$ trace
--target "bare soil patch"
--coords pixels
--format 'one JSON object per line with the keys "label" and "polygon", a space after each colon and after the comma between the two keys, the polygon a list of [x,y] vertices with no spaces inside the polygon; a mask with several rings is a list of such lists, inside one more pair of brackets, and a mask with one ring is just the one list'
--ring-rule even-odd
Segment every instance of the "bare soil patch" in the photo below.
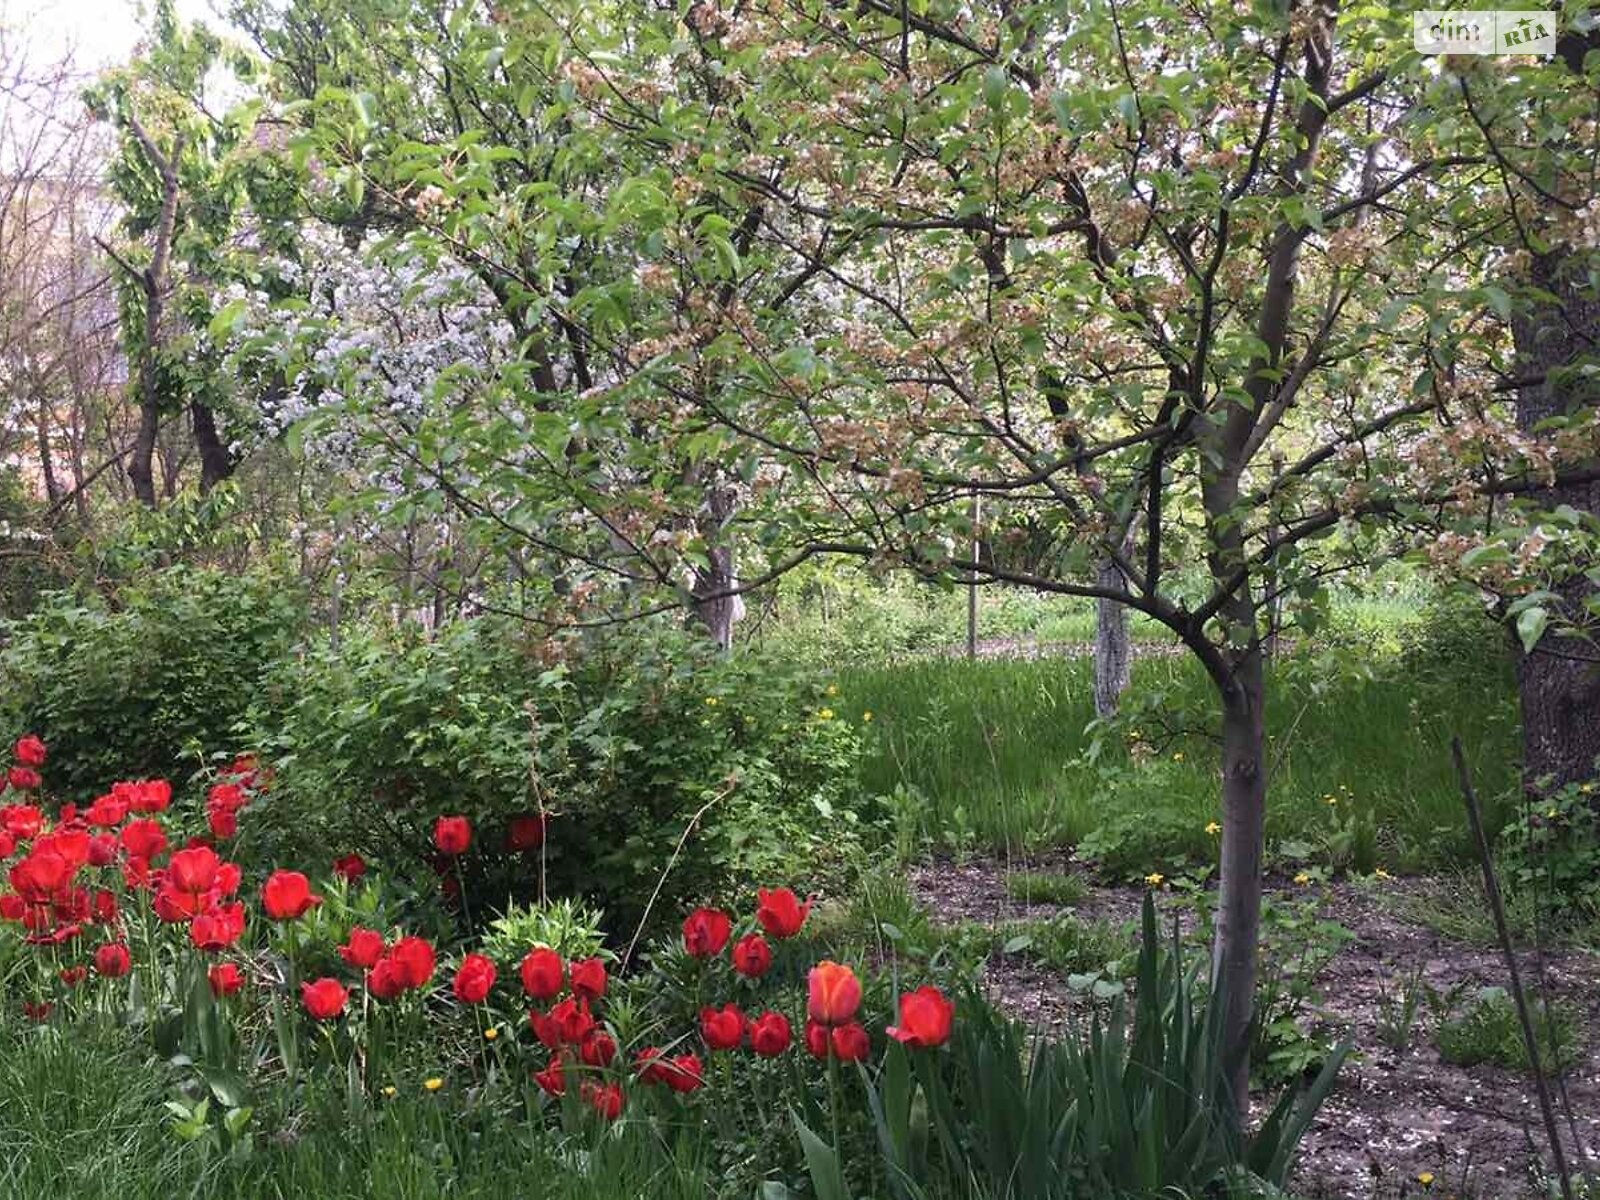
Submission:
{"label": "bare soil patch", "polygon": [[[1515,1199],[1543,1195],[1530,1180],[1548,1157],[1532,1075],[1487,1065],[1464,1068],[1442,1061],[1426,1011],[1420,1015],[1410,1048],[1396,1053],[1377,1034],[1384,987],[1393,993],[1400,975],[1415,967],[1440,992],[1464,981],[1469,990],[1508,983],[1499,950],[1448,938],[1401,915],[1400,898],[1426,903],[1427,881],[1395,880],[1376,885],[1338,882],[1321,887],[1322,913],[1355,934],[1320,979],[1319,1029],[1337,1037],[1352,1033],[1356,1051],[1302,1146],[1296,1193],[1319,1200],[1424,1195]],[[1069,870],[1067,859],[1022,862],[935,860],[910,872],[912,894],[940,923],[975,922],[992,925],[1071,912],[1086,920],[1106,920],[1125,926],[1132,945],[1143,892],[1138,889],[1093,886],[1075,906],[1024,902],[1007,894],[1006,877],[1012,870]],[[1547,995],[1580,1011],[1581,1059],[1564,1074],[1564,1085],[1577,1131],[1591,1155],[1600,1154],[1600,953],[1567,947],[1521,956],[1525,982],[1543,981]],[[996,956],[986,966],[986,985],[1001,1006],[1042,1029],[1063,1029],[1086,1013],[1088,1000],[1060,975],[1018,956]],[[1427,1190],[1416,1181],[1426,1172],[1435,1178]]]}

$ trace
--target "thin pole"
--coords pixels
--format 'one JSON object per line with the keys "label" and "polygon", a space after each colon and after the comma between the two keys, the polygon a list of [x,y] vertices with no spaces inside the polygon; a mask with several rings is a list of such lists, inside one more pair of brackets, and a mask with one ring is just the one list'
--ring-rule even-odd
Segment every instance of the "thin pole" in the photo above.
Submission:
{"label": "thin pole", "polygon": [[[975,660],[977,656],[978,606],[978,588],[976,570],[975,568],[968,589],[966,654],[969,660]],[[979,561],[981,546],[979,527],[981,516],[981,499],[979,493],[974,492],[972,498],[972,562],[976,565]]]}
{"label": "thin pole", "polygon": [[1452,737],[1452,753],[1484,876],[1485,891],[1493,914],[1500,944],[1505,957],[1526,1049],[1533,1069],[1540,1109],[1557,1168],[1563,1200],[1573,1200],[1572,1186],[1546,1080],[1540,1062],[1537,1042],[1509,932],[1503,900],[1493,866],[1491,852],[1482,822],[1479,806],[1459,737]]}

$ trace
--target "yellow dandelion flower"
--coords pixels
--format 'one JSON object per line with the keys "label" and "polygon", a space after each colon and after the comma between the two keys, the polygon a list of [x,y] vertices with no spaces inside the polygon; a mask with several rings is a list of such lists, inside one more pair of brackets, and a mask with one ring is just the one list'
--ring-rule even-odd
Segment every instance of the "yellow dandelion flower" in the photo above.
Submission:
{"label": "yellow dandelion flower", "polygon": [[704,701],[705,705],[709,707],[716,707],[720,702],[719,698],[715,696],[705,696]]}
{"label": "yellow dandelion flower", "polygon": [[831,697],[837,696],[839,692],[837,684],[830,683],[826,689],[826,694]]}
{"label": "yellow dandelion flower", "polygon": [[1299,872],[1294,877],[1294,884],[1305,886],[1311,882],[1311,876],[1305,872]]}
{"label": "yellow dandelion flower", "polygon": [[1184,754],[1181,750],[1173,753],[1172,757],[1172,761],[1180,763],[1184,761]]}
{"label": "yellow dandelion flower", "polygon": [[397,1090],[395,1086],[391,1085],[383,1087],[382,1094],[386,1097],[392,1097],[397,1094]]}
{"label": "yellow dandelion flower", "polygon": [[499,1030],[495,1027],[489,1027],[484,1032],[484,1039],[491,1041],[496,1040],[499,1035]]}
{"label": "yellow dandelion flower", "polygon": [[823,721],[828,721],[834,718],[834,712],[831,708],[823,707],[817,713],[817,719]]}
{"label": "yellow dandelion flower", "polygon": [[441,1089],[444,1085],[444,1080],[439,1077],[433,1077],[428,1079],[424,1083],[424,1088],[430,1092],[435,1092]]}
{"label": "yellow dandelion flower", "polygon": [[1206,834],[1214,836],[1221,832],[1222,828],[1220,823],[1213,820],[1206,825],[1204,830]]}
{"label": "yellow dandelion flower", "polygon": [[1394,877],[1382,867],[1380,865],[1374,869],[1374,878],[1381,880],[1389,880]]}
{"label": "yellow dandelion flower", "polygon": [[1430,1187],[1435,1179],[1434,1173],[1427,1171],[1423,1171],[1417,1175],[1417,1181],[1424,1187]]}
{"label": "yellow dandelion flower", "polygon": [[873,714],[871,710],[867,710],[862,713],[861,719],[863,723],[870,723],[873,719]]}
{"label": "yellow dandelion flower", "polygon": [[1149,886],[1153,888],[1158,888],[1164,883],[1165,877],[1160,873],[1154,872],[1145,876],[1144,882]]}

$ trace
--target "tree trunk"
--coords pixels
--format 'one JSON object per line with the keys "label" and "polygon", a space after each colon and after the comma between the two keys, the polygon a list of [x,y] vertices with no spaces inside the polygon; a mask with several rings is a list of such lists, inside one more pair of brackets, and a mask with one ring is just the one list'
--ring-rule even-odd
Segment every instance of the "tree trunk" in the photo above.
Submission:
{"label": "tree trunk", "polygon": [[218,432],[213,411],[210,407],[196,401],[189,404],[193,433],[201,461],[201,473],[200,490],[202,495],[208,494],[216,485],[231,476],[234,464],[231,457]]}
{"label": "tree trunk", "polygon": [[[1524,785],[1536,792],[1596,778],[1600,744],[1600,661],[1591,642],[1546,636],[1528,653],[1519,653],[1517,672],[1523,729]],[[1543,383],[1517,391],[1516,412],[1519,429],[1530,434],[1541,421],[1595,406],[1596,386],[1560,376],[1562,368],[1575,365],[1581,357],[1600,355],[1600,300],[1589,294],[1572,270],[1578,260],[1558,254],[1535,255],[1529,283],[1557,297],[1557,303],[1533,305],[1512,322],[1521,375],[1546,377]],[[1565,504],[1583,513],[1600,514],[1600,482],[1557,486],[1532,497],[1546,509]],[[1556,586],[1566,622],[1593,624],[1585,609],[1600,589],[1581,573]]]}
{"label": "tree trunk", "polygon": [[[1129,685],[1131,677],[1131,649],[1125,605],[1114,600],[1103,598],[1096,601],[1096,638],[1094,652],[1094,695],[1097,714],[1103,719],[1117,714],[1121,696]],[[1117,563],[1109,556],[1098,565],[1096,586],[1110,589],[1127,590],[1127,580]],[[1120,548],[1124,556],[1132,552],[1134,530],[1131,524]]]}
{"label": "tree trunk", "polygon": [[1263,659],[1259,644],[1253,643],[1236,659],[1231,688],[1223,690],[1222,749],[1223,833],[1213,961],[1214,983],[1223,990],[1225,1052],[1234,1102],[1241,1116],[1247,1111],[1253,1002],[1257,976],[1266,788],[1264,720],[1266,698]]}
{"label": "tree trunk", "polygon": [[701,531],[708,548],[708,565],[694,569],[694,613],[721,650],[731,650],[735,623],[742,617],[744,609],[741,597],[730,593],[737,585],[734,551],[728,535],[728,526],[736,508],[737,498],[735,488],[714,482],[706,492],[706,513],[701,522]]}
{"label": "tree trunk", "polygon": [[140,363],[141,387],[140,417],[138,431],[130,453],[127,474],[137,500],[152,510],[157,507],[153,465],[159,422],[159,412],[156,402],[150,398],[154,393],[154,384],[144,385],[145,373],[155,374],[153,364]]}

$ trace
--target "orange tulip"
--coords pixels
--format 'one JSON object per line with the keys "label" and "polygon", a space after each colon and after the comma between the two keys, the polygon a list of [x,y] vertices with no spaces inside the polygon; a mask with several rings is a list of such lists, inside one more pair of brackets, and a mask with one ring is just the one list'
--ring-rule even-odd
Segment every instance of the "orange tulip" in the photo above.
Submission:
{"label": "orange tulip", "polygon": [[825,960],[813,967],[809,974],[808,1014],[811,1020],[827,1025],[842,1025],[852,1020],[862,1001],[861,985],[853,970],[848,966]]}

